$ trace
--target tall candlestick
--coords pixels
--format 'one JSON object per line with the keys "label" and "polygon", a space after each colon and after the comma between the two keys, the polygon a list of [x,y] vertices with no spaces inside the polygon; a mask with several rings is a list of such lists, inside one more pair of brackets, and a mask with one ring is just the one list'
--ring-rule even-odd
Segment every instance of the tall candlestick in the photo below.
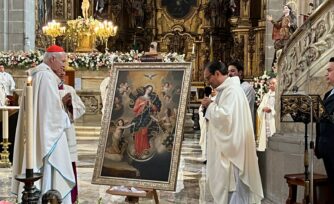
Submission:
{"label": "tall candlestick", "polygon": [[26,93],[26,101],[27,125],[26,124],[27,129],[26,148],[26,169],[32,170],[33,168],[33,94],[32,79],[30,75],[27,80]]}
{"label": "tall candlestick", "polygon": [[3,122],[3,139],[8,139],[8,110],[6,109],[4,109],[2,113],[3,115],[3,120],[2,118]]}
{"label": "tall candlestick", "polygon": [[196,53],[195,52],[195,43],[193,43],[192,50],[192,54]]}

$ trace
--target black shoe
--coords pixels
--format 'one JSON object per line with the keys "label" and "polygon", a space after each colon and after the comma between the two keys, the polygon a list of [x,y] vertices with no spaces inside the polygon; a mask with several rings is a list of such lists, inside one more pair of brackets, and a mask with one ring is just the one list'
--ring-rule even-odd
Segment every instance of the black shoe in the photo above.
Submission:
{"label": "black shoe", "polygon": [[206,160],[202,162],[204,163],[202,164],[207,164],[207,160]]}

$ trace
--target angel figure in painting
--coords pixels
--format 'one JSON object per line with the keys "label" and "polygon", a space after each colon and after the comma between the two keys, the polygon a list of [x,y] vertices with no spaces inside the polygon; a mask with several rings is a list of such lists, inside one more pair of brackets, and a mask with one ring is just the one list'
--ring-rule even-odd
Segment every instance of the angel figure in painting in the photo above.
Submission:
{"label": "angel figure in painting", "polygon": [[175,124],[175,118],[173,116],[173,111],[169,108],[167,108],[164,113],[165,113],[163,117],[160,120],[160,126],[163,128],[164,132],[171,133],[172,133],[174,124]]}
{"label": "angel figure in painting", "polygon": [[273,20],[272,16],[268,15],[267,20],[271,22],[273,25],[272,38],[274,41],[274,47],[275,51],[274,62],[276,59],[276,54],[277,50],[284,48],[284,47],[292,34],[296,29],[297,27],[296,17],[293,13],[291,7],[288,5],[284,5],[283,10],[283,16],[279,19],[276,21]]}
{"label": "angel figure in painting", "polygon": [[134,152],[132,156],[136,157],[138,159],[143,159],[148,157],[150,153],[151,148],[150,140],[153,136],[153,132],[159,131],[159,127],[155,115],[160,112],[161,106],[161,102],[157,94],[153,90],[153,85],[147,85],[147,86],[140,88],[136,90],[136,94],[130,92],[130,98],[135,102],[131,105],[130,103],[130,108],[132,108],[135,115],[131,123],[134,124],[130,129],[133,134],[134,142]]}
{"label": "angel figure in painting", "polygon": [[123,95],[129,92],[130,90],[130,88],[127,82],[123,82],[125,83],[120,83],[119,88],[118,89],[120,94]]}
{"label": "angel figure in painting", "polygon": [[107,146],[105,152],[109,154],[108,155],[107,157],[115,161],[121,161],[123,158],[123,154],[126,148],[126,146],[127,142],[124,139],[123,134],[125,129],[130,127],[135,124],[126,124],[124,120],[122,119],[118,119],[115,125],[112,122],[110,125],[110,131],[112,135],[111,140],[111,144]]}
{"label": "angel figure in painting", "polygon": [[163,96],[164,96],[170,93],[172,86],[169,82],[165,82],[162,87],[162,92]]}
{"label": "angel figure in painting", "polygon": [[85,18],[85,19],[89,17],[89,9],[90,5],[89,0],[83,0],[82,3],[81,7],[82,11],[83,18]]}

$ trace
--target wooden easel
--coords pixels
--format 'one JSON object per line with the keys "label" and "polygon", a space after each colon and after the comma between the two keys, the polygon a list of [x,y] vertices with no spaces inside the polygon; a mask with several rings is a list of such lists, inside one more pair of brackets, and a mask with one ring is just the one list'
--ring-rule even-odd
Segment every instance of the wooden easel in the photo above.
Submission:
{"label": "wooden easel", "polygon": [[110,188],[105,192],[112,195],[115,195],[126,196],[126,197],[125,201],[129,203],[137,203],[139,202],[139,198],[147,198],[154,199],[155,203],[155,204],[159,204],[159,199],[157,193],[158,192],[154,189],[139,189],[137,190],[144,191],[146,192],[128,192],[117,190],[112,190],[112,188]]}

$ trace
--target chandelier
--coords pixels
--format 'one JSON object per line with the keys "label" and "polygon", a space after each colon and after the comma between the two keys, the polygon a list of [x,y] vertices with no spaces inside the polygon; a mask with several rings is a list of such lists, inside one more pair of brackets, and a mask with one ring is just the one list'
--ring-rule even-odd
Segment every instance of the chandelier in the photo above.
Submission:
{"label": "chandelier", "polygon": [[95,27],[94,31],[97,37],[105,44],[105,49],[107,53],[108,50],[108,45],[107,47],[109,37],[115,36],[117,32],[118,27],[113,25],[114,24],[110,21],[105,21],[103,22],[101,24],[101,22]]}
{"label": "chandelier", "polygon": [[55,41],[56,37],[63,35],[65,32],[65,27],[61,26],[61,24],[60,23],[55,21],[56,20],[53,20],[50,22],[45,26],[43,26],[42,30],[44,34],[51,37],[52,44],[55,44]]}

